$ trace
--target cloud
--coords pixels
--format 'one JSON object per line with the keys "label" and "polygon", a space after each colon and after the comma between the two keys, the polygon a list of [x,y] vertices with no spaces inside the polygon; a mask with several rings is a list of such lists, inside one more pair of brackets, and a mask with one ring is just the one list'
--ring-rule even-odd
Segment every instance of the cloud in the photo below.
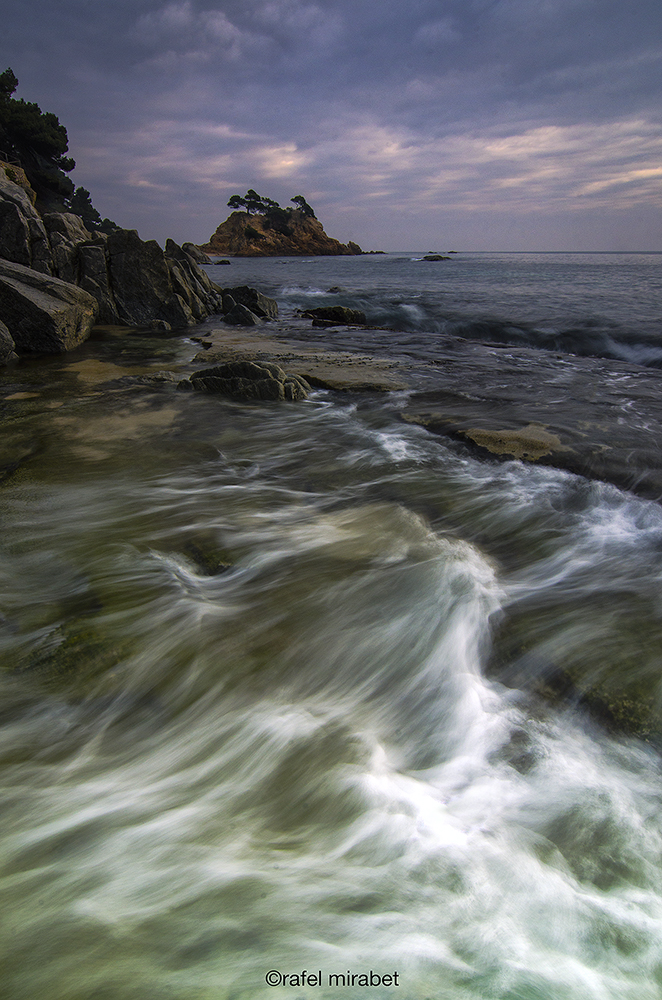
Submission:
{"label": "cloud", "polygon": [[659,212],[662,47],[656,41],[662,15],[658,0],[641,0],[634,6],[611,0],[398,0],[208,0],[117,0],[111,5],[85,0],[29,0],[5,12],[0,54],[21,80],[19,94],[58,114],[69,130],[70,147],[78,165],[73,179],[91,190],[103,214],[130,222],[132,212],[160,232],[177,210],[182,226],[217,221],[228,195],[251,186],[282,201],[300,190],[332,219],[386,206],[399,227],[426,213],[446,214],[548,218],[587,211],[620,213]]}

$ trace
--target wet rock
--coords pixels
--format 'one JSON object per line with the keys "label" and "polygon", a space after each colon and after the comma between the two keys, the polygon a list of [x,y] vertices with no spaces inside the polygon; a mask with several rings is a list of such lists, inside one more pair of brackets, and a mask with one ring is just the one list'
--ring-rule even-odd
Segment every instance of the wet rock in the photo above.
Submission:
{"label": "wet rock", "polygon": [[19,354],[53,354],[69,350],[85,341],[89,335],[98,313],[98,303],[89,293],[73,285],[26,267],[0,259],[0,312]]}
{"label": "wet rock", "polygon": [[225,289],[224,293],[231,296],[235,302],[246,307],[256,316],[265,319],[275,319],[278,315],[278,304],[275,300],[263,294],[253,287],[243,285]]}
{"label": "wet rock", "polygon": [[450,257],[437,254],[429,254],[421,258],[425,261],[433,261],[433,262],[452,259]]}
{"label": "wet rock", "polygon": [[230,294],[226,293],[222,297],[222,310],[223,314],[228,314],[237,304],[234,298]]}
{"label": "wet rock", "polygon": [[[259,317],[255,315],[252,311],[242,304],[236,302],[224,316],[224,322],[231,325],[240,326],[252,326],[259,325],[260,321]],[[229,295],[224,298],[230,298]]]}
{"label": "wet rock", "polygon": [[5,365],[12,361],[16,360],[18,356],[15,351],[15,343],[4,323],[0,322],[0,365]]}
{"label": "wet rock", "polygon": [[215,576],[227,571],[232,567],[232,562],[228,557],[226,552],[218,547],[215,540],[201,536],[197,536],[185,543],[183,550],[186,556],[191,559],[201,574],[205,576]]}
{"label": "wet rock", "polygon": [[242,361],[234,361],[225,364],[202,370],[191,375],[190,382],[195,390],[220,394],[239,399],[280,400],[302,400],[307,398],[310,386],[304,379],[296,375],[288,374],[277,364],[266,362]]}
{"label": "wet rock", "polygon": [[313,320],[320,320],[337,325],[366,325],[366,314],[358,310],[353,310],[344,306],[338,305],[332,306],[320,307],[308,310],[302,312],[302,315]]}

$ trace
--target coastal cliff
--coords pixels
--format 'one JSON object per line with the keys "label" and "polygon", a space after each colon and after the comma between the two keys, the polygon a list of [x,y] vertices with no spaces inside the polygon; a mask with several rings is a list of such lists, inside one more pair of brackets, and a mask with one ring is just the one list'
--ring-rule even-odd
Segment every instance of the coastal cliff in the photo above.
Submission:
{"label": "coastal cliff", "polygon": [[201,245],[200,249],[207,253],[242,257],[265,256],[321,256],[360,255],[363,250],[355,243],[343,244],[327,235],[318,219],[299,210],[277,210],[263,214],[251,214],[235,211],[218,227],[207,244]]}
{"label": "coastal cliff", "polygon": [[15,360],[16,355],[55,353],[72,349],[88,338],[94,323],[143,327],[161,330],[188,328],[221,309],[221,291],[198,265],[194,255],[169,239],[164,250],[154,241],[141,241],[136,231],[116,228],[110,233],[87,230],[81,217],[68,212],[47,212],[41,215],[34,204],[36,195],[15,168],[7,166],[0,170],[0,365]]}

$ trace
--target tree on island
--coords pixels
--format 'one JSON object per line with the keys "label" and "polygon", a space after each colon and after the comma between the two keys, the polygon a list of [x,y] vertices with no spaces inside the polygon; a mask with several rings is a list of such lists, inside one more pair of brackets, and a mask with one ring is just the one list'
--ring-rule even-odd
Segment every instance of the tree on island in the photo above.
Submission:
{"label": "tree on island", "polygon": [[68,151],[68,138],[66,129],[54,114],[42,111],[37,104],[12,97],[20,83],[10,67],[0,74],[0,157],[19,163],[37,196],[38,204],[42,210],[71,211],[83,218],[88,228],[109,232],[119,227],[108,219],[102,219],[92,205],[89,192],[82,188],[75,189],[72,181],[65,175],[74,169],[76,161],[65,155]]}
{"label": "tree on island", "polygon": [[[244,209],[248,215],[253,214],[265,215],[282,224],[296,210],[290,208],[282,209],[279,203],[267,197],[261,196],[253,189],[249,189],[244,197],[236,194],[231,197],[226,205],[234,210]],[[302,195],[297,195],[290,199],[304,216],[311,218],[316,218],[314,211]]]}
{"label": "tree on island", "polygon": [[298,209],[302,212],[305,217],[316,218],[315,214],[311,206],[310,206],[302,195],[297,195],[290,199],[290,201],[297,205]]}

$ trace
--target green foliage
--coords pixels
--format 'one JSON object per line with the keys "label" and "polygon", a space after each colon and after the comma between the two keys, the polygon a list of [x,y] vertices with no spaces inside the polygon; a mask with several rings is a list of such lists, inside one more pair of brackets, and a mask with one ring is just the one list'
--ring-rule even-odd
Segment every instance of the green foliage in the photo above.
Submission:
{"label": "green foliage", "polygon": [[64,155],[68,150],[68,138],[66,129],[54,113],[42,112],[38,104],[11,97],[18,85],[18,79],[9,67],[0,76],[0,152],[19,161],[39,199],[50,207],[64,207],[65,201],[73,195],[74,187],[65,175],[75,167],[75,160]]}
{"label": "green foliage", "polygon": [[[228,202],[228,206],[234,210],[246,209],[247,214],[260,214],[266,216],[268,227],[289,236],[292,230],[289,225],[294,209],[289,208],[285,209],[281,208],[278,202],[270,198],[261,196],[253,189],[249,189],[245,196],[233,195]],[[296,195],[291,200],[302,214],[309,218],[316,218],[314,211],[302,195]]]}
{"label": "green foliage", "polygon": [[9,68],[0,74],[0,101],[5,101],[9,99],[16,89],[18,85],[18,80],[12,70]]}
{"label": "green foliage", "polygon": [[266,223],[269,228],[286,236],[290,236],[292,232],[290,224],[292,213],[292,209],[283,209],[279,206],[269,210],[266,216]]}
{"label": "green foliage", "polygon": [[239,210],[246,207],[246,199],[238,195],[232,195],[227,204],[227,205],[234,210]]}
{"label": "green foliage", "polygon": [[115,223],[106,218],[102,219],[99,213],[92,204],[90,193],[88,190],[78,186],[70,199],[68,207],[71,212],[81,217],[87,229],[91,231],[99,231],[110,233],[119,228]]}
{"label": "green foliage", "polygon": [[255,212],[260,214],[264,211],[263,198],[252,189],[249,189],[245,197],[247,213]]}
{"label": "green foliage", "polygon": [[0,74],[0,151],[18,160],[43,207],[59,210],[69,210],[80,216],[89,230],[109,233],[120,227],[108,219],[102,219],[92,204],[89,191],[81,187],[75,189],[71,180],[65,175],[75,168],[75,159],[65,155],[68,150],[68,138],[66,129],[52,112],[42,112],[38,104],[11,97],[18,86],[18,79],[9,67]]}
{"label": "green foliage", "polygon": [[315,214],[311,206],[310,206],[302,195],[297,195],[289,200],[294,203],[304,216],[311,218],[316,218]]}

